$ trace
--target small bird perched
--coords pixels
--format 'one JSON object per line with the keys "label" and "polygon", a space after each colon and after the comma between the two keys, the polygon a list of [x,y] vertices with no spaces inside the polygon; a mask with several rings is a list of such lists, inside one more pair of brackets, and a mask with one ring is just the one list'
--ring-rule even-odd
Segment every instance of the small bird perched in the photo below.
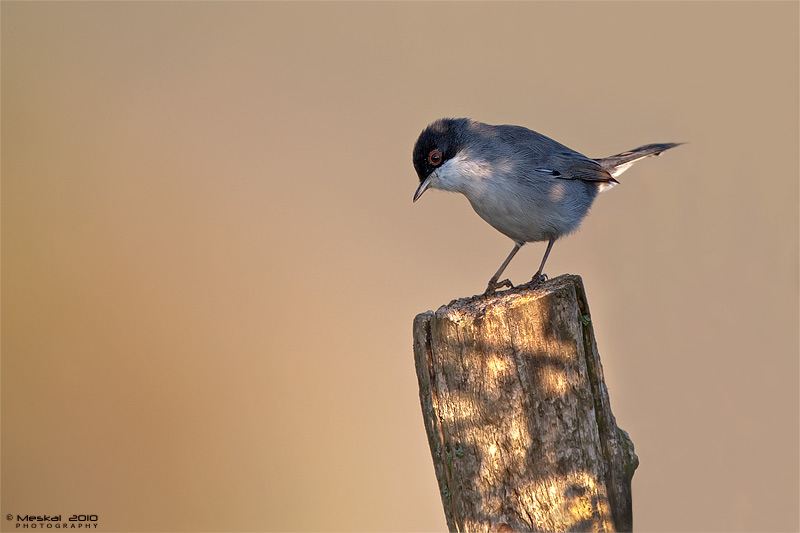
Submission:
{"label": "small bird perched", "polygon": [[527,242],[549,241],[541,264],[531,281],[534,285],[545,279],[543,268],[555,240],[577,229],[598,193],[610,188],[619,183],[615,178],[640,159],[655,155],[683,143],[650,144],[603,159],[591,159],[541,134],[520,126],[506,125],[490,125],[466,118],[445,118],[433,122],[420,135],[413,150],[413,163],[420,182],[412,200],[416,202],[428,188],[463,193],[478,215],[496,229],[514,241],[514,248],[489,282],[484,295],[490,295],[502,287],[514,288],[508,279],[498,282],[502,273],[520,248]]}

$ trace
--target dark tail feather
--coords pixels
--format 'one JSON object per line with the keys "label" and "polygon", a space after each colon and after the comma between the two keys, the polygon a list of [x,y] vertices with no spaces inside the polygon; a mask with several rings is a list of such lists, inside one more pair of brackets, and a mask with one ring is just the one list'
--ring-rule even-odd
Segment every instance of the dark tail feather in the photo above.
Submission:
{"label": "dark tail feather", "polygon": [[602,167],[610,173],[612,177],[616,177],[629,168],[632,164],[641,159],[652,156],[656,156],[669,149],[685,143],[662,143],[660,144],[651,144],[639,147],[632,150],[608,157],[599,159],[595,159]]}

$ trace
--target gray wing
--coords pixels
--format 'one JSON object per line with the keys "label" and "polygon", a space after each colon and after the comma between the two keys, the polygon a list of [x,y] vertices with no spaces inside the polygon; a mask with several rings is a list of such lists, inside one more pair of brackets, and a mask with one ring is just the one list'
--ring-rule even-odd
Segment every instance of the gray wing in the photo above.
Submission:
{"label": "gray wing", "polygon": [[507,141],[515,147],[515,151],[524,152],[527,160],[533,164],[532,170],[552,176],[557,179],[574,180],[597,183],[618,183],[607,169],[597,161],[575,151],[546,136],[522,127],[509,128]]}
{"label": "gray wing", "polygon": [[593,160],[586,159],[572,161],[569,165],[566,172],[559,176],[560,179],[571,179],[590,182],[618,183],[616,179],[603,167]]}

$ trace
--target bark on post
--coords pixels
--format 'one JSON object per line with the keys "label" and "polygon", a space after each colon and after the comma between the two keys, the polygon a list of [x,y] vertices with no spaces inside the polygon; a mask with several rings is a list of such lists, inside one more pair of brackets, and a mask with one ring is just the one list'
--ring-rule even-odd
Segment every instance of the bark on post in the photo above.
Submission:
{"label": "bark on post", "polygon": [[638,461],[628,434],[617,427],[610,406],[581,277],[566,274],[533,288],[514,289],[489,298],[476,297],[454,301],[434,312],[421,313],[414,319],[414,352],[424,419],[447,522],[450,531],[632,531],[631,480]]}

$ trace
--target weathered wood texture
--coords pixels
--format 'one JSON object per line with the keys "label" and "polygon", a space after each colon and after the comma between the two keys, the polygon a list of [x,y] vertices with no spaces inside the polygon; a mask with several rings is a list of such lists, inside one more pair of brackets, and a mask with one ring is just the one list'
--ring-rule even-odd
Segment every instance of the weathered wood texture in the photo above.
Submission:
{"label": "weathered wood texture", "polygon": [[579,276],[566,275],[548,281],[534,289],[514,289],[492,297],[457,300],[432,312],[421,313],[414,320],[414,349],[423,415],[449,530],[453,531],[631,531],[632,523],[630,482],[638,462],[628,435],[617,427],[610,405],[582,282]]}

